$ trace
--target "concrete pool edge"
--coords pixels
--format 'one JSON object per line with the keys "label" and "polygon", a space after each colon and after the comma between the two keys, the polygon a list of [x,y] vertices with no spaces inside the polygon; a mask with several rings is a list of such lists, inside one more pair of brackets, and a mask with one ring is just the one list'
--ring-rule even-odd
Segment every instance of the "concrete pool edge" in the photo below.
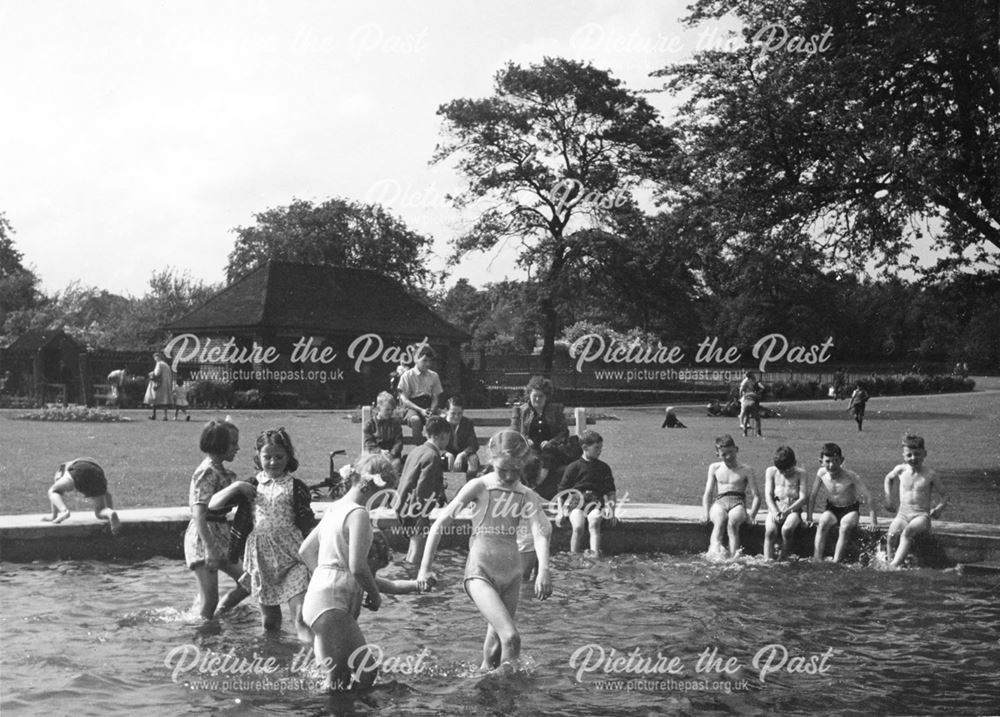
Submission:
{"label": "concrete pool edge", "polygon": [[[107,525],[88,512],[76,512],[64,523],[57,525],[41,521],[42,514],[0,516],[0,562],[53,561],[71,559],[140,560],[155,556],[183,559],[183,535],[190,518],[189,507],[121,509],[122,530],[118,536],[112,536]],[[703,523],[701,506],[667,504],[631,503],[623,507],[621,525],[605,531],[602,547],[607,554],[636,553],[697,554],[706,551],[710,529]],[[1000,564],[1000,525],[935,521],[933,533],[918,540],[915,552],[921,566],[943,568],[966,564]],[[407,538],[391,512],[374,510],[373,517],[396,550],[404,550]],[[760,513],[756,524],[744,527],[741,538],[745,550],[749,555],[761,554],[764,534],[764,512]],[[470,532],[468,520],[457,520],[442,542],[442,548],[466,547]],[[852,541],[855,548],[851,557],[856,559],[858,546],[869,546],[888,528],[889,520],[881,517],[875,534],[864,531]],[[811,555],[814,528],[803,528],[798,531],[795,548],[800,555]],[[568,528],[555,528],[552,543],[554,553],[568,550],[570,532]],[[317,515],[321,515],[328,503],[313,503]],[[862,527],[868,528],[868,517],[862,516]]]}

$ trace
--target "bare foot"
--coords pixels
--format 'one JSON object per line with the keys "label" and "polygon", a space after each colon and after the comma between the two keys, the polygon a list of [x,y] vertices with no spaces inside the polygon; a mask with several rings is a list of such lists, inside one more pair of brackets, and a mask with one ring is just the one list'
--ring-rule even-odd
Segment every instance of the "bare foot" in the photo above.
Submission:
{"label": "bare foot", "polygon": [[61,523],[70,517],[70,510],[60,511],[56,516],[45,516],[41,519],[47,522],[51,522],[55,524]]}
{"label": "bare foot", "polygon": [[121,523],[117,513],[112,510],[109,520],[110,524],[110,528],[112,535],[118,535],[120,531],[121,527]]}

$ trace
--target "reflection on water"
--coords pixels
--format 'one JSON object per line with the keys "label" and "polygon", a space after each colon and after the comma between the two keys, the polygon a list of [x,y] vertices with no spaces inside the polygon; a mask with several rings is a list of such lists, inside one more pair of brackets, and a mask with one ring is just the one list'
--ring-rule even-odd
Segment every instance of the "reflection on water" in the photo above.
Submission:
{"label": "reflection on water", "polygon": [[128,565],[77,562],[54,565],[3,565],[0,580],[3,714],[51,714],[53,710],[83,714],[520,714],[524,715],[743,714],[914,714],[979,714],[996,712],[1000,701],[995,672],[1000,659],[1000,615],[996,578],[926,570],[896,571],[803,562],[769,565],[754,558],[720,564],[701,557],[621,556],[599,562],[561,554],[554,556],[554,595],[541,604],[525,589],[518,617],[526,656],[521,670],[512,674],[478,674],[484,622],[461,589],[462,553],[442,554],[439,591],[423,596],[385,597],[381,611],[362,615],[362,629],[394,671],[367,695],[325,696],[312,689],[319,675],[289,627],[279,636],[262,635],[256,607],[244,604],[220,622],[201,624],[192,608],[196,582],[180,562],[163,559]]}

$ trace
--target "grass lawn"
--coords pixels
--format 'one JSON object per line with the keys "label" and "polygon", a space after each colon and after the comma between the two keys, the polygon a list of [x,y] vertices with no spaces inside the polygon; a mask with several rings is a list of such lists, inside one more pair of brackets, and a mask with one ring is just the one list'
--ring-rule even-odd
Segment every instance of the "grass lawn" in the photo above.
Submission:
{"label": "grass lawn", "polygon": [[[899,438],[907,429],[925,436],[928,449],[928,465],[940,471],[951,502],[942,517],[947,520],[1000,524],[1000,391],[964,394],[870,399],[864,431],[858,433],[846,410],[846,402],[817,401],[765,404],[780,411],[782,417],[764,421],[764,439],[739,436],[736,418],[708,418],[702,406],[677,406],[677,413],[688,429],[661,429],[662,406],[600,409],[610,417],[594,426],[606,440],[602,458],[612,466],[620,493],[637,502],[700,504],[708,463],[714,460],[713,438],[720,433],[732,432],[740,448],[740,458],[756,469],[759,485],[776,447],[786,443],[795,449],[801,465],[814,476],[821,442],[838,442],[845,452],[846,466],[858,472],[873,492],[881,493],[882,478],[900,459]],[[82,455],[92,456],[105,467],[117,508],[186,505],[191,472],[201,460],[197,442],[203,421],[220,414],[193,411],[192,422],[149,422],[144,411],[124,411],[130,423],[71,423],[12,420],[21,410],[0,410],[4,449],[0,457],[0,513],[44,513],[47,509],[46,492],[58,463]],[[360,425],[351,421],[351,411],[234,411],[230,413],[241,430],[241,451],[232,465],[239,475],[252,475],[252,443],[260,430],[283,425],[293,438],[301,465],[297,475],[309,484],[326,478],[329,451],[345,447],[352,457],[360,448]],[[74,511],[88,510],[89,502],[72,493],[69,505]],[[472,415],[504,415],[504,411],[473,411]],[[451,494],[462,479],[457,474],[450,477]]]}

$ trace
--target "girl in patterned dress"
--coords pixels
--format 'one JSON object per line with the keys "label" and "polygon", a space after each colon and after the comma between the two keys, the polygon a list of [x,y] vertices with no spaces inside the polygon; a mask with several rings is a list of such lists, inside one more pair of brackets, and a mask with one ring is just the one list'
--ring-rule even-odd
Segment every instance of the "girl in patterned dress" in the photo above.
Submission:
{"label": "girl in patterned dress", "polygon": [[282,428],[264,431],[255,442],[254,464],[260,471],[252,481],[234,483],[213,497],[211,507],[223,508],[235,501],[247,500],[252,504],[252,529],[247,537],[243,562],[246,572],[243,581],[245,587],[249,584],[252,594],[258,600],[264,630],[279,630],[282,622],[281,605],[287,603],[292,614],[297,634],[302,641],[311,642],[312,634],[302,619],[302,601],[309,583],[309,572],[297,553],[303,539],[315,525],[308,489],[303,483],[290,476],[299,466],[289,434]]}
{"label": "girl in patterned dress", "polygon": [[209,510],[209,503],[214,494],[230,485],[236,476],[222,464],[233,461],[239,449],[239,431],[228,419],[223,421],[213,420],[205,425],[201,434],[199,446],[206,457],[192,475],[189,495],[192,517],[184,536],[185,565],[197,576],[200,593],[200,612],[203,619],[212,619],[218,605],[220,613],[233,607],[250,593],[238,584],[219,604],[218,571],[223,571],[238,581],[243,571],[240,561],[232,562],[228,559],[229,530],[225,514]]}

